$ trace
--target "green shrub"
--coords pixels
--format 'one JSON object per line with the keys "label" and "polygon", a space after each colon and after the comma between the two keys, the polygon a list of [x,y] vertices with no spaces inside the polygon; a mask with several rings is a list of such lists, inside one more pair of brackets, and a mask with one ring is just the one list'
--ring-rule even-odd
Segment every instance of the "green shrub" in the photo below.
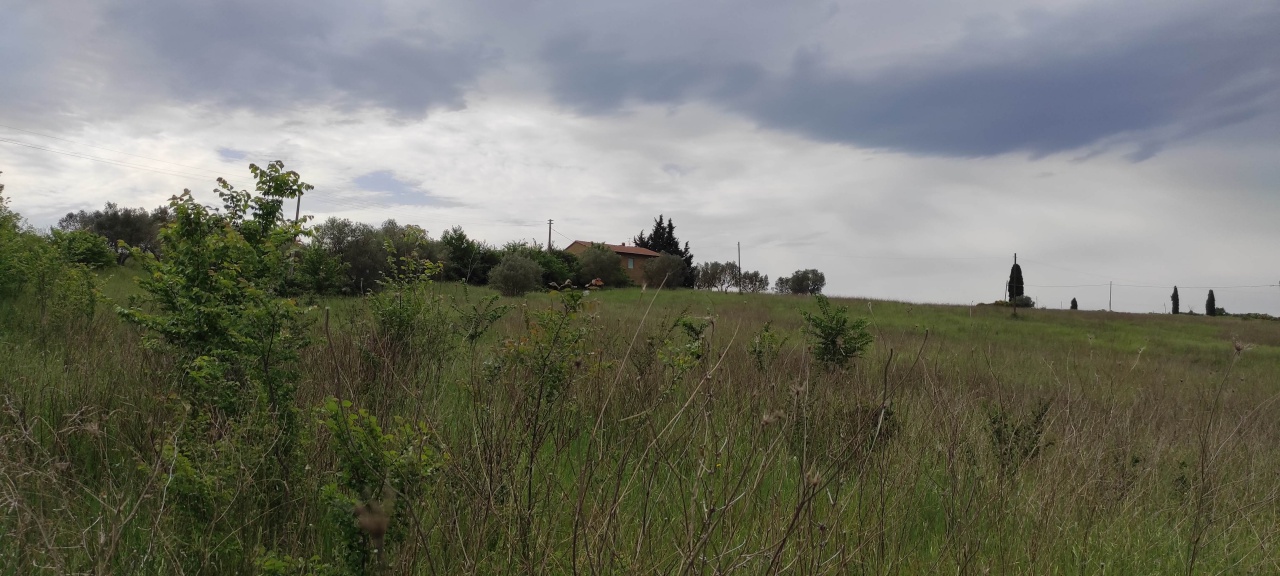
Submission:
{"label": "green shrub", "polygon": [[146,273],[138,279],[145,294],[119,310],[124,318],[144,329],[147,339],[171,352],[177,366],[173,396],[186,421],[172,437],[162,441],[167,460],[174,463],[175,518],[170,526],[188,532],[178,538],[188,547],[189,571],[239,572],[246,556],[234,534],[260,530],[271,533],[284,529],[282,517],[291,484],[301,466],[297,457],[301,436],[294,397],[298,376],[295,363],[299,351],[307,344],[305,317],[296,302],[280,297],[286,282],[288,253],[304,230],[282,217],[282,201],[310,189],[294,172],[283,172],[281,163],[273,162],[264,169],[251,165],[259,194],[235,189],[219,178],[224,210],[216,211],[197,203],[187,191],[171,200],[175,221],[160,232],[162,261],[139,249],[134,252]]}
{"label": "green shrub", "polygon": [[741,274],[740,284],[739,288],[742,293],[758,293],[767,291],[770,285],[768,275],[762,275],[757,271],[746,271]]}
{"label": "green shrub", "polygon": [[643,276],[647,285],[652,287],[677,288],[685,285],[685,277],[687,272],[685,262],[681,257],[665,253],[658,257],[647,261],[643,265]]}
{"label": "green shrub", "polygon": [[444,265],[443,278],[449,281],[460,281],[475,285],[487,285],[491,269],[499,263],[501,257],[498,251],[485,243],[469,238],[460,226],[456,226],[441,235],[440,242],[443,246]]}
{"label": "green shrub", "polygon": [[454,331],[442,297],[431,292],[432,278],[441,274],[442,265],[411,256],[397,258],[388,257],[389,278],[379,282],[382,290],[367,297],[370,312],[373,318],[373,326],[361,347],[367,359],[379,361],[389,368],[404,364],[401,368],[412,369],[427,362],[439,369],[452,356],[459,338]]}
{"label": "green shrub", "polygon": [[752,339],[747,348],[757,370],[761,373],[766,373],[770,370],[780,354],[781,348],[786,341],[787,337],[780,337],[772,328],[771,322],[766,321],[760,330]]}
{"label": "green shrub", "polygon": [[873,338],[866,329],[870,322],[862,318],[850,320],[848,316],[848,309],[843,306],[832,307],[827,298],[820,294],[816,296],[817,312],[801,311],[805,324],[804,331],[811,341],[811,350],[816,360],[828,370],[847,367],[851,359],[862,353],[872,342]]}
{"label": "green shrub", "polygon": [[425,497],[430,489],[429,480],[443,461],[432,429],[421,423],[411,424],[397,417],[389,430],[384,430],[375,416],[362,409],[356,411],[351,402],[328,398],[322,408],[320,420],[331,436],[338,466],[336,477],[325,485],[322,491],[329,508],[326,518],[328,534],[339,541],[334,551],[347,574],[367,574],[373,563],[402,541],[409,526],[397,509],[408,509]]}
{"label": "green shrub", "polygon": [[775,285],[775,291],[781,294],[820,294],[825,286],[825,276],[821,271],[814,269],[796,270],[791,276],[777,278]]}
{"label": "green shrub", "polygon": [[292,280],[295,293],[308,293],[320,295],[340,294],[349,284],[347,273],[349,266],[340,256],[331,253],[323,247],[313,243],[301,249],[296,261],[296,272]]}
{"label": "green shrub", "polygon": [[52,233],[52,240],[64,260],[74,264],[82,264],[92,268],[101,268],[110,266],[116,263],[117,259],[115,253],[107,243],[106,239],[92,232],[82,230],[64,231],[54,229]]}
{"label": "green shrub", "polygon": [[544,270],[537,262],[523,255],[514,253],[508,253],[497,266],[490,271],[489,278],[490,286],[496,289],[504,296],[512,297],[519,296],[539,289],[543,279]]}
{"label": "green shrub", "polygon": [[1035,458],[1047,445],[1042,442],[1045,430],[1047,413],[1051,405],[1051,400],[1043,400],[1019,421],[1015,421],[1008,411],[999,407],[989,409],[988,420],[991,446],[1001,477],[1005,479],[1012,479],[1025,463]]}
{"label": "green shrub", "polygon": [[622,266],[622,258],[605,245],[594,244],[579,255],[580,267],[577,283],[583,286],[590,285],[594,279],[599,279],[607,287],[624,287],[633,284]]}

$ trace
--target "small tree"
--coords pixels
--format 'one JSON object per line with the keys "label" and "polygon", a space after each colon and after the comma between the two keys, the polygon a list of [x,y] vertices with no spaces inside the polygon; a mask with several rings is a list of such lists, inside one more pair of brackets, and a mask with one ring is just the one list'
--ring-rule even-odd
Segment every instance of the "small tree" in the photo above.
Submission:
{"label": "small tree", "polygon": [[158,236],[160,228],[172,219],[171,211],[167,206],[148,211],[142,208],[122,208],[114,203],[107,203],[103,209],[90,212],[84,210],[74,213],[67,213],[58,223],[58,228],[67,231],[87,231],[105,237],[108,247],[113,250],[117,263],[123,265],[132,255],[131,248],[138,248],[145,252],[155,254],[158,246]]}
{"label": "small tree", "polygon": [[109,266],[117,262],[116,254],[108,244],[105,238],[87,230],[79,230],[65,231],[54,229],[52,233],[52,241],[65,261],[74,264],[82,264],[92,268],[101,268]]}
{"label": "small tree", "polygon": [[4,185],[0,183],[0,298],[15,296],[20,293],[26,281],[24,261],[31,254],[26,245],[32,242],[32,234],[27,233],[23,220],[20,215],[9,209],[7,201],[3,196]]}
{"label": "small tree", "polygon": [[805,322],[804,332],[811,340],[811,350],[816,360],[829,370],[847,367],[851,359],[860,354],[874,339],[867,330],[869,322],[862,318],[850,320],[848,316],[848,309],[843,306],[832,307],[825,296],[818,294],[815,299],[818,308],[815,312],[801,311]]}
{"label": "small tree", "polygon": [[1078,310],[1078,306],[1076,298],[1072,298],[1070,305],[1070,309],[1073,310]]}
{"label": "small tree", "polygon": [[767,275],[762,275],[757,271],[742,272],[740,290],[744,293],[757,293],[769,290],[769,279]]}
{"label": "small tree", "polygon": [[796,270],[791,276],[778,278],[775,285],[775,291],[781,294],[820,294],[825,286],[825,274],[815,269]]}
{"label": "small tree", "polygon": [[697,266],[696,271],[697,276],[695,287],[702,289],[711,289],[725,291],[736,285],[739,279],[739,271],[736,262],[706,262]]}
{"label": "small tree", "polygon": [[1213,290],[1209,290],[1206,302],[1205,311],[1206,315],[1211,316],[1217,316],[1217,310],[1215,296]]}
{"label": "small tree", "polygon": [[[544,287],[554,285],[559,286],[575,278],[579,264],[575,255],[561,250],[546,250],[538,243],[530,243],[523,241],[512,241],[504,245],[500,250],[500,254],[519,254],[537,263],[544,270],[541,282]],[[494,281],[491,272],[490,283]]]}
{"label": "small tree", "polygon": [[647,237],[643,231],[633,239],[636,246],[648,249],[656,252],[676,255],[682,259],[688,272],[683,280],[683,287],[695,288],[697,279],[697,270],[693,263],[693,257],[687,241],[682,246],[674,232],[675,228],[673,220],[664,219],[664,215],[660,215],[654,222],[651,232]]}
{"label": "small tree", "polygon": [[595,279],[601,280],[606,287],[621,287],[630,285],[631,281],[622,266],[622,258],[606,246],[594,244],[579,256],[580,266],[578,280],[579,285],[587,285]]}
{"label": "small tree", "polygon": [[1016,302],[1019,297],[1023,296],[1025,287],[1021,267],[1015,262],[1012,266],[1008,283],[1009,301]]}
{"label": "small tree", "polygon": [[461,226],[455,226],[441,235],[440,241],[445,247],[445,259],[444,276],[445,280],[462,281],[475,285],[487,284],[489,271],[501,260],[496,250],[481,242],[468,238]]}
{"label": "small tree", "polygon": [[[145,329],[146,338],[172,352],[177,366],[173,392],[187,415],[179,435],[159,446],[178,463],[172,470],[176,504],[186,516],[173,525],[194,531],[185,541],[197,548],[181,554],[191,562],[185,571],[228,572],[228,566],[209,568],[209,559],[229,556],[233,536],[253,515],[252,510],[283,510],[295,474],[301,471],[298,448],[302,430],[294,395],[299,377],[295,362],[310,333],[305,324],[304,311],[293,301],[280,296],[286,282],[287,262],[299,236],[307,235],[300,225],[283,217],[282,202],[312,188],[277,161],[264,168],[249,165],[257,181],[256,192],[235,189],[223,179],[218,179],[224,209],[215,211],[196,202],[188,190],[170,201],[175,220],[159,233],[164,260],[134,249],[146,273],[137,280],[145,294],[118,311],[132,323]],[[273,514],[253,529],[280,529],[286,519]]]}
{"label": "small tree", "polygon": [[790,276],[783,276],[777,278],[774,283],[773,288],[774,292],[778,294],[791,294],[790,285]]}
{"label": "small tree", "polygon": [[720,285],[726,273],[723,263],[717,262],[705,262],[697,265],[697,278],[695,287],[699,289],[714,289]]}
{"label": "small tree", "polygon": [[1171,304],[1172,314],[1176,315],[1179,314],[1179,296],[1177,287],[1175,286],[1172,293],[1171,298]]}
{"label": "small tree", "polygon": [[498,290],[504,296],[512,297],[520,296],[538,289],[542,283],[544,270],[538,263],[523,255],[509,252],[490,272],[489,277],[491,286]]}
{"label": "small tree", "polygon": [[681,257],[670,254],[663,254],[657,258],[649,259],[643,266],[643,276],[647,285],[654,287],[661,286],[668,288],[683,287],[686,273],[685,262]]}

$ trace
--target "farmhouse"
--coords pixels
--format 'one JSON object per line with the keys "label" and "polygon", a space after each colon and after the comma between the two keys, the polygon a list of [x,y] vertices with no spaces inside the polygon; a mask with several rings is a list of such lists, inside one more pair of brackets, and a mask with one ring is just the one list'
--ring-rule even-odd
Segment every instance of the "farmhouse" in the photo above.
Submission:
{"label": "farmhouse", "polygon": [[[660,256],[658,252],[635,246],[628,246],[625,242],[618,245],[603,243],[598,243],[610,249],[622,258],[622,265],[630,279],[635,283],[640,285],[644,284],[643,271],[643,263]],[[591,247],[594,243],[576,240],[564,249],[565,251],[578,255]]]}

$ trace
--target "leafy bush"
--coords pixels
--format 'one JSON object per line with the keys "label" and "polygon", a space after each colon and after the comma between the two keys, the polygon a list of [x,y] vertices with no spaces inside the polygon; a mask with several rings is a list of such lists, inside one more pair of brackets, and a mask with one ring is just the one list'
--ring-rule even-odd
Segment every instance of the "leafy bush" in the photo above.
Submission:
{"label": "leafy bush", "polygon": [[554,249],[545,253],[549,257],[539,261],[545,271],[543,280],[545,285],[563,285],[566,281],[571,281],[579,276],[579,269],[581,264],[577,256],[565,250]]}
{"label": "leafy bush", "polygon": [[686,270],[684,261],[681,257],[665,253],[656,258],[651,259],[643,264],[643,276],[647,285],[654,287],[663,286],[667,288],[681,287],[685,285]]}
{"label": "leafy bush", "polygon": [[52,240],[65,261],[76,264],[82,264],[92,268],[102,268],[115,264],[117,260],[115,253],[107,243],[106,239],[92,232],[80,230],[64,231],[54,229],[52,233]]}
{"label": "leafy bush", "polygon": [[602,281],[606,287],[624,287],[632,284],[622,265],[622,260],[620,256],[604,245],[594,244],[579,256],[580,268],[576,284],[584,286],[589,285],[597,278]]}
{"label": "leafy bush", "polygon": [[508,253],[498,265],[491,270],[489,275],[490,285],[499,291],[502,295],[511,297],[523,295],[529,292],[537,290],[542,282],[544,271],[541,266],[530,258],[519,254]]}
{"label": "leafy bush", "polygon": [[766,322],[748,345],[748,351],[759,373],[766,373],[770,370],[780,354],[782,345],[786,342],[786,337],[779,337],[778,333],[773,330],[770,322]]}
{"label": "leafy bush", "polygon": [[695,287],[703,289],[715,289],[723,291],[737,283],[739,270],[736,262],[705,262],[697,266],[697,279]]}
{"label": "leafy bush", "polygon": [[74,213],[69,213],[59,220],[57,227],[65,231],[86,231],[102,236],[115,254],[117,264],[123,265],[131,256],[131,246],[153,254],[157,254],[159,229],[172,218],[167,206],[148,211],[142,208],[122,208],[114,203],[107,203],[103,209],[90,212],[84,210]]}
{"label": "leafy bush", "polygon": [[[15,296],[20,292],[26,281],[24,261],[30,252],[28,245],[39,242],[32,235],[25,231],[21,217],[9,209],[6,198],[0,195],[0,298]],[[5,189],[0,183],[0,193]]]}
{"label": "leafy bush", "polygon": [[767,275],[762,275],[757,271],[747,271],[742,274],[739,289],[745,293],[759,293],[769,290],[769,279]]}
{"label": "leafy bush", "polygon": [[320,295],[340,294],[350,284],[346,273],[350,266],[337,255],[331,253],[320,246],[313,243],[301,249],[297,258],[296,271],[293,281],[296,291]]}
{"label": "leafy bush", "polygon": [[1052,401],[1044,400],[1034,407],[1031,412],[1019,421],[1015,421],[1006,410],[998,407],[989,410],[988,421],[991,446],[1002,478],[1011,479],[1025,463],[1035,458],[1046,446],[1042,441],[1046,425],[1046,417]]}
{"label": "leafy bush", "polygon": [[[675,255],[681,258],[684,263],[683,287],[694,288],[699,275],[698,270],[693,263],[693,256],[687,241],[681,246],[679,239],[674,234],[675,227],[673,219],[665,219],[661,214],[655,221],[651,232],[648,236],[642,231],[634,239],[634,246],[648,249],[658,253]],[[669,281],[668,287],[675,287]]]}
{"label": "leafy bush", "polygon": [[1036,302],[1031,296],[1023,295],[1015,298],[1013,302],[1006,300],[1000,300],[996,301],[991,305],[1009,307],[1016,306],[1018,308],[1033,308],[1036,306]]}
{"label": "leafy bush", "polygon": [[[579,264],[577,257],[571,253],[561,250],[545,250],[541,245],[522,242],[508,242],[499,252],[504,256],[510,254],[517,254],[533,261],[539,265],[543,271],[540,281],[543,287],[559,286],[577,277]],[[493,282],[491,269],[489,283]]]}
{"label": "leafy bush", "polygon": [[[165,345],[179,365],[173,392],[188,420],[162,449],[171,463],[177,513],[173,526],[191,531],[180,539],[193,548],[184,552],[192,570],[232,571],[245,556],[233,537],[258,510],[283,511],[287,490],[301,466],[297,456],[301,436],[294,397],[298,374],[295,367],[298,351],[307,344],[305,318],[297,303],[279,296],[285,287],[288,253],[304,230],[282,217],[282,202],[311,188],[294,172],[284,172],[281,162],[273,162],[264,169],[250,164],[260,194],[235,189],[223,179],[218,180],[224,209],[216,212],[196,202],[188,190],[171,201],[175,222],[162,230],[160,241],[165,259],[134,250],[146,273],[138,279],[146,295],[119,310],[125,319],[145,329],[148,340]],[[257,529],[281,529],[279,517],[267,515]]]}
{"label": "leafy bush", "polygon": [[430,362],[438,369],[455,351],[456,337],[449,322],[442,297],[431,293],[431,278],[440,274],[441,265],[415,257],[388,258],[388,263],[390,271],[387,279],[379,282],[382,290],[367,297],[369,310],[373,318],[373,326],[362,347],[367,359],[382,361],[389,369],[407,360],[410,371],[422,362]]}
{"label": "leafy bush", "polygon": [[[339,261],[344,269],[345,282],[338,288],[341,292],[349,294],[362,294],[378,289],[391,272],[390,263],[399,258],[425,259],[438,262],[443,261],[445,249],[441,243],[431,239],[426,230],[414,225],[400,225],[393,219],[386,220],[377,228],[368,224],[332,217],[313,229],[313,245]],[[321,274],[310,279],[323,278],[335,270],[333,265],[325,264],[315,270]],[[318,265],[323,263],[317,259],[313,263]],[[304,259],[309,255],[303,254]]]}
{"label": "leafy bush", "polygon": [[820,294],[825,286],[825,274],[815,269],[796,270],[791,276],[777,278],[775,286],[775,291],[781,294]]}
{"label": "leafy bush", "polygon": [[486,244],[469,238],[461,227],[456,226],[442,234],[440,242],[444,247],[444,262],[443,279],[451,281],[461,281],[474,285],[487,285],[490,270],[500,262],[501,254]]}
{"label": "leafy bush", "polygon": [[873,338],[866,329],[870,322],[862,318],[850,320],[848,316],[848,309],[843,306],[832,307],[825,296],[819,295],[816,298],[817,312],[801,311],[805,322],[804,333],[811,339],[811,350],[816,360],[829,370],[846,367],[852,359],[860,354],[872,343]]}
{"label": "leafy bush", "polygon": [[373,562],[404,539],[408,523],[401,519],[396,507],[409,508],[422,499],[430,489],[429,479],[443,462],[433,429],[421,423],[411,424],[398,417],[386,432],[374,416],[362,409],[355,410],[351,402],[328,398],[322,409],[320,421],[331,435],[339,469],[335,479],[325,485],[323,493],[329,505],[328,532],[338,535],[340,543],[335,551],[348,574],[366,574]]}

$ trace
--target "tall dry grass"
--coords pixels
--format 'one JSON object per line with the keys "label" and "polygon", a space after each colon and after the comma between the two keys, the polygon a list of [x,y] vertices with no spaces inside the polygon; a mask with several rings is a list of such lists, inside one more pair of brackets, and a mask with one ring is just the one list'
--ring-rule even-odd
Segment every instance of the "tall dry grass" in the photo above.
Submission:
{"label": "tall dry grass", "polygon": [[[361,544],[379,547],[363,570],[374,574],[555,574],[1280,573],[1278,537],[1280,328],[1266,323],[1022,311],[1018,321],[997,310],[844,301],[872,319],[876,343],[847,371],[827,372],[811,361],[798,330],[803,299],[631,291],[590,295],[572,315],[554,298],[520,300],[478,341],[465,340],[465,296],[443,288],[422,297],[439,298],[436,332],[410,346],[383,332],[362,302],[347,300],[316,308],[315,339],[303,358],[299,401],[308,412],[307,476],[278,515],[288,528],[275,534],[253,516],[224,538],[240,556],[211,558],[203,573],[338,573],[340,541],[323,488],[341,469],[334,438],[313,414],[328,396],[350,401],[387,427],[397,418],[423,424],[438,455],[428,494],[407,500],[392,486],[343,518]],[[171,485],[176,464],[163,449],[183,424],[182,409],[167,392],[171,378],[164,351],[144,349],[135,331],[102,314],[84,329],[49,332],[16,308],[4,313],[0,352],[0,572],[15,574],[167,574],[192,570],[182,542],[193,530],[175,525]],[[767,321],[783,337],[776,359],[762,366],[748,349]],[[680,326],[681,317],[703,326],[700,339]],[[1257,347],[1232,346],[1230,333]]]}

